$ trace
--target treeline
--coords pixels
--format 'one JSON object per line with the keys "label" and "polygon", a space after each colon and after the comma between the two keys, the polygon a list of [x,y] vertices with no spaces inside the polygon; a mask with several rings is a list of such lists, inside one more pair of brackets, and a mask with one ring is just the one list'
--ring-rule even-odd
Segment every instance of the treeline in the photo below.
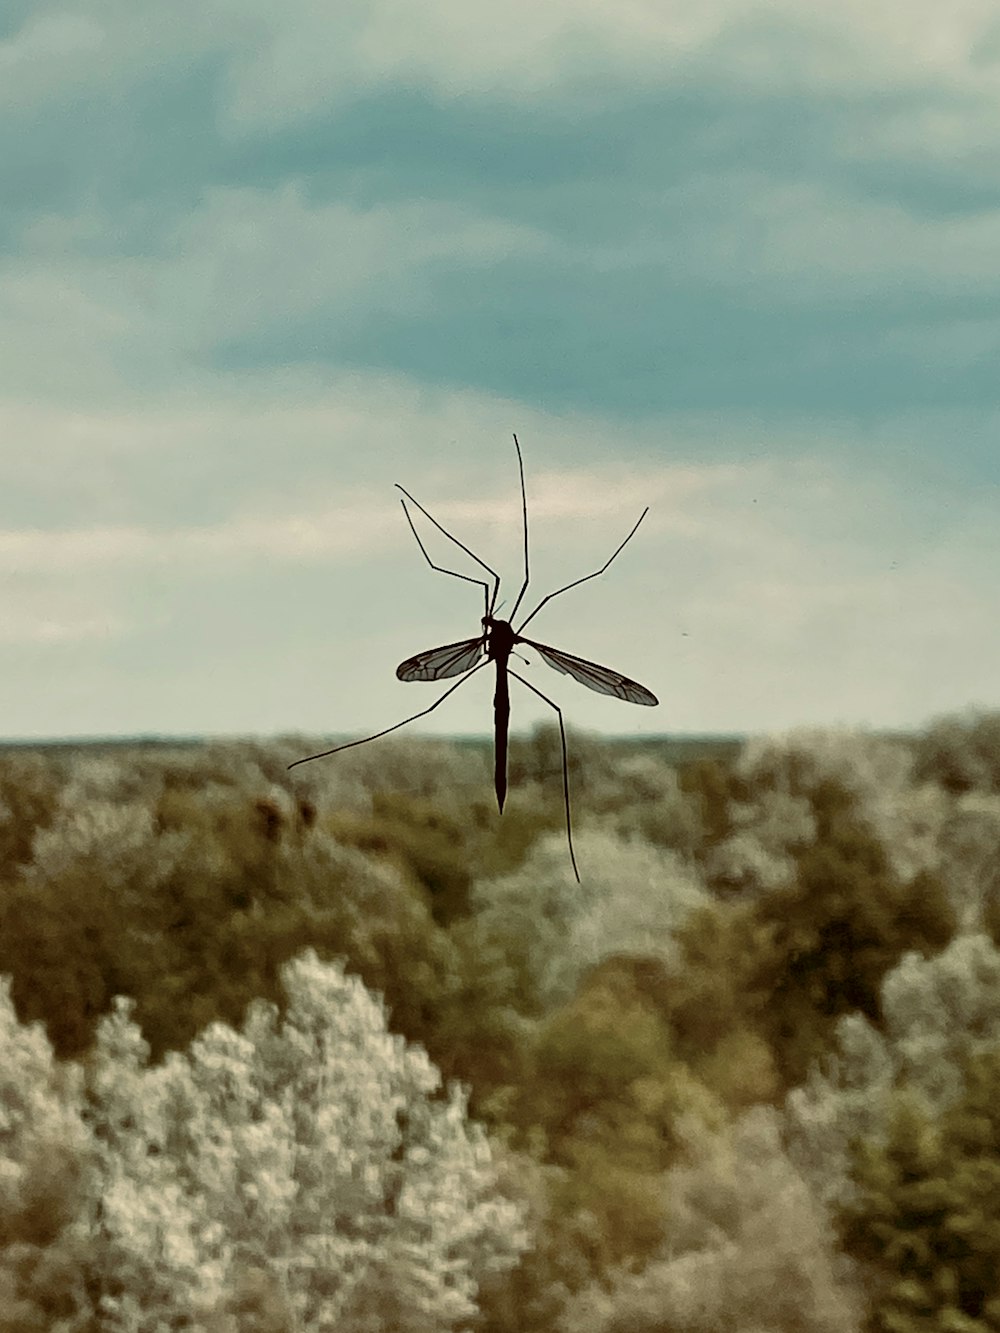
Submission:
{"label": "treeline", "polygon": [[582,885],[575,884],[564,844],[559,733],[545,728],[512,746],[509,806],[498,819],[483,750],[440,742],[384,741],[287,773],[303,741],[0,754],[0,973],[10,979],[0,1005],[0,1330],[131,1330],[550,1333],[920,1333],[1000,1330],[1000,715],[945,719],[909,740],[838,731],[792,733],[671,765],[654,749],[571,738],[571,778]]}

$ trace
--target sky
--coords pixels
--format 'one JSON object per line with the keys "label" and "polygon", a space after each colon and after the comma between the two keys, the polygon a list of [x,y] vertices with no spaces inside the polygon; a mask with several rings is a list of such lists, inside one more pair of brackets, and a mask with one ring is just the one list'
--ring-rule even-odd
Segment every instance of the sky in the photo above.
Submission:
{"label": "sky", "polygon": [[[0,29],[0,736],[365,734],[430,705],[441,687],[397,682],[395,665],[419,650],[478,634],[481,591],[428,568],[404,520],[396,481],[503,577],[508,611],[523,575],[515,431],[523,448],[531,532],[531,600],[601,566],[648,505],[647,518],[608,572],[546,605],[528,633],[638,679],[661,699],[656,710],[598,696],[529,657],[518,669],[562,707],[569,725],[607,734],[737,733],[832,725],[911,729],[942,713],[1000,706],[998,419],[1000,415],[1000,14],[992,0],[701,0],[509,0],[503,5],[391,0],[184,0],[139,7],[131,0],[6,0]],[[491,727],[490,670],[480,672],[410,733],[475,734]],[[424,520],[420,530],[434,561],[474,575],[476,569]],[[515,728],[555,716],[515,684]]]}

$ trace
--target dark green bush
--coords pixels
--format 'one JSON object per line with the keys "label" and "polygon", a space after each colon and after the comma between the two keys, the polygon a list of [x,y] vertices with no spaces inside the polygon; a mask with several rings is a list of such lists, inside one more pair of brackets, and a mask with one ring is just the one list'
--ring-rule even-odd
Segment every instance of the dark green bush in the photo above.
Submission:
{"label": "dark green bush", "polygon": [[904,1092],[899,1094],[887,1142],[856,1144],[854,1172],[858,1193],[842,1217],[841,1228],[845,1251],[866,1263],[875,1275],[875,1299],[866,1327],[869,1333],[993,1333],[1000,1328],[1000,1097],[1000,1051],[979,1056],[968,1064],[966,1092],[960,1101],[935,1120]]}

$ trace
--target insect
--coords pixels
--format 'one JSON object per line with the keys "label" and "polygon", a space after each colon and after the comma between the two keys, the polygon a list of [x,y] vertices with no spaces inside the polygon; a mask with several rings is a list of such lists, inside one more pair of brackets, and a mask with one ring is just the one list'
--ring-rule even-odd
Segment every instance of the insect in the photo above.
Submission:
{"label": "insect", "polygon": [[[508,731],[510,711],[508,676],[512,676],[550,706],[557,714],[561,739],[565,817],[570,859],[577,882],[581,880],[573,847],[566,737],[562,709],[508,664],[517,644],[533,648],[547,665],[595,691],[639,705],[656,706],[659,701],[648,689],[618,672],[525,637],[522,631],[544,606],[556,597],[604,573],[630,540],[648,512],[647,506],[629,533],[601,568],[546,595],[516,627],[514,623],[530,582],[527,502],[522,453],[515,433],[514,440],[518,460],[522,506],[524,553],[524,578],[508,620],[497,618],[500,575],[442,526],[407,490],[397,483],[404,514],[422,554],[432,569],[480,586],[485,590],[481,633],[473,638],[423,651],[404,661],[395,669],[398,680],[429,682],[462,677],[429,707],[377,733],[295,761],[289,768],[377,739],[431,713],[474,674],[493,661],[497,670],[494,703],[495,761],[494,782],[498,808],[502,814],[507,792]],[[408,499],[432,525],[490,576],[492,590],[488,581],[436,565],[424,546],[407,505]]]}

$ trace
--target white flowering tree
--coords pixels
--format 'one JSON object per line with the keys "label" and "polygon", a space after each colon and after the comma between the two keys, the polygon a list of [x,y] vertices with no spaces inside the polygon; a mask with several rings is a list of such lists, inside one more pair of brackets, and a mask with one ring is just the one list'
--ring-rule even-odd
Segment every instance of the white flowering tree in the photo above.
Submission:
{"label": "white flowering tree", "polygon": [[89,1230],[89,1200],[93,1198],[96,1182],[90,1150],[90,1134],[82,1116],[80,1069],[58,1063],[41,1024],[20,1024],[12,1002],[8,978],[0,978],[0,1327],[7,1329],[48,1329],[55,1333],[79,1333],[89,1328],[92,1311],[84,1279],[88,1258]]}
{"label": "white flowering tree", "polygon": [[881,997],[883,1032],[858,1013],[846,1016],[837,1023],[837,1055],[824,1070],[814,1070],[806,1084],[790,1093],[786,1105],[793,1156],[827,1201],[841,1204],[852,1195],[849,1173],[852,1142],[881,1140],[886,1134],[894,1090],[904,1089],[934,1116],[959,1099],[964,1089],[964,1067],[971,1056],[1000,1049],[1000,951],[986,935],[972,934],[956,937],[946,949],[931,959],[909,952],[884,979]]}
{"label": "white flowering tree", "polygon": [[[922,871],[937,869],[940,863],[939,835],[948,813],[948,796],[936,784],[916,779],[914,755],[908,745],[847,728],[805,729],[748,739],[735,766],[736,773],[758,793],[747,806],[736,807],[734,845],[721,851],[724,867],[739,866],[763,888],[779,887],[788,868],[787,850],[812,840],[813,832],[807,806],[790,796],[813,792],[823,781],[832,780],[856,798],[858,810],[886,852],[894,873],[906,884]],[[751,850],[751,839],[759,845]]]}
{"label": "white flowering tree", "polygon": [[620,1272],[599,1285],[587,1287],[569,1301],[558,1323],[559,1333],[681,1333],[802,1333],[857,1333],[860,1303],[850,1268],[839,1259],[827,1213],[781,1146],[781,1115],[770,1107],[758,1107],[716,1133],[693,1122],[687,1126],[686,1160],[664,1173],[665,1233],[660,1250],[640,1272]]}
{"label": "white flowering tree", "polygon": [[286,966],[282,974],[289,1005],[284,1015],[262,1001],[251,1005],[240,1031],[214,1023],[183,1053],[174,1053],[155,1069],[126,1000],[102,1023],[90,1069],[91,1119],[104,1180],[99,1216],[103,1250],[102,1326],[110,1333],[155,1333],[194,1326],[229,1331],[264,1325],[248,1306],[268,1307],[271,1326],[312,1333],[436,1333],[468,1325],[481,1282],[513,1265],[527,1244],[518,1207],[498,1194],[492,1153],[481,1129],[467,1121],[464,1095],[454,1087],[442,1096],[439,1076],[424,1052],[388,1032],[384,1007],[338,964],[324,964],[310,951]]}
{"label": "white flowering tree", "polygon": [[586,970],[615,955],[659,959],[669,966],[676,964],[677,949],[673,935],[691,911],[710,901],[694,869],[677,854],[654,847],[640,837],[624,837],[597,829],[585,829],[574,839],[581,868],[585,870],[582,885],[575,881],[567,854],[565,834],[552,833],[539,838],[523,864],[509,876],[476,882],[471,895],[476,918],[472,934],[477,954],[491,959],[498,970],[505,967],[518,982],[512,987],[528,1006],[545,1011],[568,1000]]}
{"label": "white flowering tree", "polygon": [[941,833],[942,874],[964,930],[972,932],[982,929],[990,914],[990,909],[1000,902],[1000,796],[974,789],[954,797],[947,821]]}

